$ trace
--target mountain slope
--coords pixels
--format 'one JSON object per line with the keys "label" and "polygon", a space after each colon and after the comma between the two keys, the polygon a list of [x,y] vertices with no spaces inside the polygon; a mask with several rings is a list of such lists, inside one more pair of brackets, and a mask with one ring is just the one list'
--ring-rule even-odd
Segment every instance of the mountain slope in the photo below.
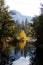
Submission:
{"label": "mountain slope", "polygon": [[31,21],[33,17],[29,16],[25,16],[23,15],[19,12],[15,10],[12,10],[12,12],[17,12],[15,13],[17,14],[13,15],[10,16],[14,19],[12,20],[18,20],[18,22],[20,22],[21,24],[21,22],[26,20],[26,18],[27,18],[29,22],[33,22]]}

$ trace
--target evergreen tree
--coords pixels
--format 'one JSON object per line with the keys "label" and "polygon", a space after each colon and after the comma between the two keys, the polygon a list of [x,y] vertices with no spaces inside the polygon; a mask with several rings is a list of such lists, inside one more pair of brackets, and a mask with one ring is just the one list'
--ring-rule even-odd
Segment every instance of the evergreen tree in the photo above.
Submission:
{"label": "evergreen tree", "polygon": [[[16,38],[18,33],[18,26],[17,26],[17,23],[12,19],[12,17],[10,16],[10,13],[13,13],[8,11],[8,7],[5,7],[5,2],[4,2],[5,0],[0,0],[0,40],[1,41],[0,44],[2,44],[0,45],[0,49],[1,51],[0,51],[0,59],[2,57],[2,62],[0,63],[0,65],[5,65],[6,63],[5,62],[6,59],[8,61],[9,58],[9,53],[13,49],[12,46],[10,47],[10,45],[9,42],[11,42],[13,38],[15,40],[14,38]],[[3,60],[3,59],[5,59]],[[2,64],[3,63],[3,64]]]}
{"label": "evergreen tree", "polygon": [[27,18],[26,17],[25,24],[25,31],[28,36],[29,34],[29,32],[30,24]]}
{"label": "evergreen tree", "polygon": [[37,39],[37,41],[35,43],[36,49],[37,47],[36,52],[36,59],[34,64],[37,65],[43,65],[43,15],[38,16],[40,17],[35,18],[33,25],[34,26],[35,36]]}
{"label": "evergreen tree", "polygon": [[22,25],[22,29],[25,30],[24,20],[23,22],[22,20],[22,24],[20,25]]}
{"label": "evergreen tree", "polygon": [[1,9],[0,16],[0,36],[4,36],[2,35],[9,36],[15,36],[18,31],[18,28],[16,27],[18,27],[16,22],[13,20],[12,19],[10,15],[11,13],[13,13],[8,11],[8,7],[5,7],[5,5],[4,0],[1,0],[0,3],[0,11]]}

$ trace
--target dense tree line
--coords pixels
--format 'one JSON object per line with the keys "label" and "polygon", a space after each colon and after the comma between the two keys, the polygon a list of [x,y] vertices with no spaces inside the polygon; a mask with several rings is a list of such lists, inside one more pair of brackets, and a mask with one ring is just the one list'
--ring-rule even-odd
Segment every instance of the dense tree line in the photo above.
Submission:
{"label": "dense tree line", "polygon": [[38,40],[35,42],[36,50],[36,57],[35,61],[33,65],[43,65],[43,14],[39,16],[34,18],[33,29],[34,27],[35,38]]}
{"label": "dense tree line", "polygon": [[14,21],[10,15],[11,14],[13,13],[8,11],[8,6],[5,6],[5,0],[0,0],[0,58],[1,60],[0,65],[5,65],[7,62],[9,58],[9,55],[11,51],[13,48],[13,46],[11,45],[14,45],[9,43],[13,41],[12,40],[16,39],[16,38],[18,34],[18,26],[16,22],[17,21]]}

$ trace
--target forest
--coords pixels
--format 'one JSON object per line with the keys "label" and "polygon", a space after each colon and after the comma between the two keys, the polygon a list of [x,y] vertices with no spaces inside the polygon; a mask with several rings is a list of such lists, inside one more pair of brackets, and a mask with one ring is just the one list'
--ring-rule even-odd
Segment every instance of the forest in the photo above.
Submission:
{"label": "forest", "polygon": [[[29,52],[33,53],[30,51],[34,48],[35,49],[36,47],[36,53],[35,51],[36,55],[35,53],[36,57],[31,59],[33,61],[32,64],[33,65],[43,65],[43,14],[42,14],[39,16],[37,16],[33,17],[32,21],[34,22],[32,23],[30,23],[26,17],[26,19],[24,22],[23,20],[21,24],[17,21],[13,20],[11,16],[10,15],[10,14],[15,15],[16,13],[17,12],[9,11],[8,8],[10,7],[6,6],[5,7],[5,3],[4,0],[0,0],[0,65],[10,65],[8,64],[9,62],[9,58],[12,51],[14,48],[15,54],[16,56],[19,51],[21,52],[21,56],[24,52],[24,57],[26,57],[26,54]],[[11,60],[14,61],[15,61],[15,57],[14,59]]]}

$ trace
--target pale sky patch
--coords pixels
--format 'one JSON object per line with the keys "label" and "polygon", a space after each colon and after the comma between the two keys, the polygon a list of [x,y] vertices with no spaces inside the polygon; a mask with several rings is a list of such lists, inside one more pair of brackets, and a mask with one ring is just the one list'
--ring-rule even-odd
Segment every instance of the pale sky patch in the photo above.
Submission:
{"label": "pale sky patch", "polygon": [[16,10],[20,12],[21,14],[29,16],[39,15],[40,11],[40,3],[43,3],[43,0],[6,0],[6,4],[9,5],[9,9],[12,10]]}

